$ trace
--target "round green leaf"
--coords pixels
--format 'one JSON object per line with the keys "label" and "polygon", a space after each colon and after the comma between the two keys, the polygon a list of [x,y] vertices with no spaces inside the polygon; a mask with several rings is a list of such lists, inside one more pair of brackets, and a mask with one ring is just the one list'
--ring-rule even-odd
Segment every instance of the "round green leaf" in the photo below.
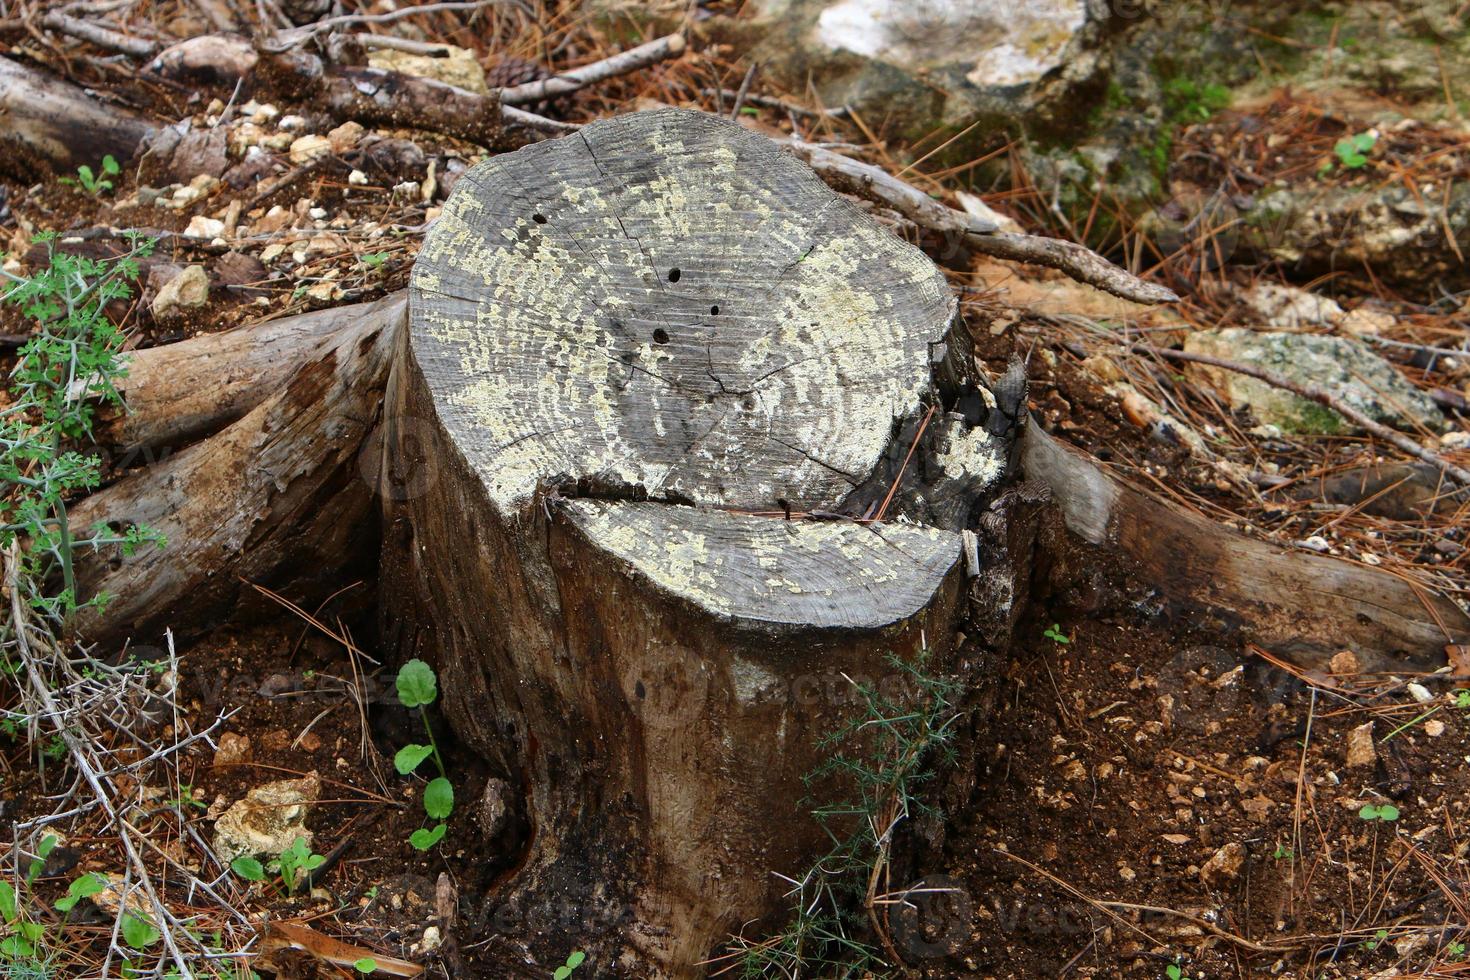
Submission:
{"label": "round green leaf", "polygon": [[572,952],[567,958],[566,965],[574,970],[581,965],[586,959],[586,953],[580,950]]}
{"label": "round green leaf", "polygon": [[432,703],[437,698],[437,685],[435,673],[427,663],[418,659],[411,659],[401,667],[396,679],[397,692],[401,703],[408,708],[414,708]]}
{"label": "round green leaf", "polygon": [[157,942],[161,937],[160,933],[148,919],[144,917],[125,913],[121,926],[122,935],[127,945],[136,950],[143,950]]}
{"label": "round green leaf", "polygon": [[371,957],[363,957],[354,962],[353,966],[356,971],[363,974],[371,974],[377,970],[376,960]]}
{"label": "round green leaf", "polygon": [[254,882],[262,881],[265,877],[265,871],[260,861],[250,855],[244,855],[234,859],[231,863],[231,869],[243,879]]}
{"label": "round green leaf", "polygon": [[1380,820],[1387,821],[1394,821],[1398,819],[1400,815],[1399,809],[1391,804],[1384,804],[1378,808],[1378,815]]}
{"label": "round green leaf", "polygon": [[414,771],[427,758],[433,753],[432,746],[411,744],[405,746],[396,753],[394,759],[395,768],[399,774],[406,775]]}
{"label": "round green leaf", "polygon": [[432,818],[441,820],[447,818],[452,811],[454,803],[454,793],[452,785],[449,780],[443,777],[434,778],[427,786],[424,795],[424,804],[427,814]]}
{"label": "round green leaf", "polygon": [[423,828],[414,831],[409,838],[412,846],[421,851],[426,851],[431,848],[442,839],[446,831],[446,824],[440,823],[431,830]]}

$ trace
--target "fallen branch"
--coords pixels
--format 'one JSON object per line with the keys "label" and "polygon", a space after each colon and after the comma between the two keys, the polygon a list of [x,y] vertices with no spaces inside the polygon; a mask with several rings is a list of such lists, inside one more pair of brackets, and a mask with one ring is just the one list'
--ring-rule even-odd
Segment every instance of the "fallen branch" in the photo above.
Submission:
{"label": "fallen branch", "polygon": [[1131,301],[1146,304],[1177,302],[1178,296],[1163,286],[1143,281],[1081,245],[1060,239],[998,232],[996,224],[942,204],[923,191],[879,168],[794,138],[785,143],[832,187],[885,205],[924,228],[936,232],[963,236],[966,245],[978,252],[1000,258],[1037,264],[1060,270],[1075,279]]}
{"label": "fallen branch", "polygon": [[607,58],[548,78],[501,89],[499,94],[501,105],[518,105],[541,102],[561,96],[610,78],[629,73],[682,54],[686,47],[686,41],[682,34],[671,34],[618,53]]}
{"label": "fallen branch", "polygon": [[[133,352],[128,359],[128,374],[116,384],[128,409],[103,416],[94,426],[94,440],[118,452],[135,453],[141,450],[173,452],[241,418],[281,388],[292,373],[334,334],[367,316],[374,303],[329,308]],[[384,305],[402,304],[405,294],[399,293]]]}
{"label": "fallen branch", "polygon": [[117,51],[135,58],[150,58],[160,47],[154,42],[130,36],[95,23],[73,17],[60,10],[53,10],[44,15],[41,22],[45,27],[107,49]]}
{"label": "fallen branch", "polygon": [[106,103],[74,85],[0,56],[0,151],[0,172],[28,177],[51,166],[65,171],[84,163],[95,167],[106,153],[122,160],[132,159],[146,140],[158,131],[157,126],[132,112]]}
{"label": "fallen branch", "polygon": [[1318,403],[1336,412],[1353,424],[1415,457],[1438,468],[1443,474],[1463,486],[1470,487],[1470,471],[1433,452],[1403,433],[1382,424],[1346,404],[1326,389],[1314,383],[1297,382],[1275,371],[1207,355],[1142,344],[1129,344],[1128,349],[1137,353],[1154,354],[1171,360],[1198,363],[1251,377]]}

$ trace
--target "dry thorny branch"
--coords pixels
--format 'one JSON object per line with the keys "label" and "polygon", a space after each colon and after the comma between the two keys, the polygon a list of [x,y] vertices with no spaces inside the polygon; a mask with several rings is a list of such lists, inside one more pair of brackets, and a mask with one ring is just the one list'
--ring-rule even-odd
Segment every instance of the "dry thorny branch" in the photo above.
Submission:
{"label": "dry thorny branch", "polygon": [[[125,873],[109,887],[117,893],[116,914],[99,975],[120,975],[122,961],[133,962],[140,953],[121,944],[120,929],[128,913],[145,915],[159,934],[165,951],[158,967],[170,962],[180,977],[193,977],[199,964],[241,955],[253,932],[244,914],[236,909],[226,868],[186,818],[185,808],[193,801],[178,769],[179,755],[196,742],[208,742],[227,715],[218,716],[207,728],[190,733],[175,703],[178,663],[169,635],[165,659],[150,662],[134,656],[115,664],[93,657],[87,649],[63,642],[25,601],[16,545],[3,556],[8,619],[3,636],[3,652],[17,686],[18,706],[5,712],[7,721],[29,726],[31,743],[40,745],[44,736],[63,748],[75,771],[70,784],[50,799],[51,813],[16,824],[9,860],[17,894],[24,894],[22,858],[43,859],[50,848],[41,845],[47,836],[78,841],[115,835]],[[160,836],[186,841],[203,858],[196,863],[155,843]],[[212,923],[178,910],[198,897],[209,899],[214,910]],[[205,938],[211,931],[222,938],[215,944]]]}

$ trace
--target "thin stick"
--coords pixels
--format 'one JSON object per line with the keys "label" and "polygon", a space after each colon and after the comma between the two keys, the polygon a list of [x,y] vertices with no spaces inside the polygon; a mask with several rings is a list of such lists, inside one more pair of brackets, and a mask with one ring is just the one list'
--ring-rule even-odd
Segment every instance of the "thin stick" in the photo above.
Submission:
{"label": "thin stick", "polygon": [[136,58],[150,58],[158,49],[157,43],[129,36],[86,20],[80,20],[60,11],[51,11],[42,18],[43,26],[104,48],[115,50]]}
{"label": "thin stick", "polygon": [[918,429],[901,466],[887,494],[873,519],[875,523],[881,522],[901,482],[906,470],[923,435],[929,423],[935,412],[937,406],[931,405],[925,415]]}
{"label": "thin stick", "polygon": [[505,107],[543,101],[573,92],[592,84],[650,66],[660,61],[681,55],[687,45],[682,34],[670,34],[596,62],[547,78],[500,90],[500,101]]}
{"label": "thin stick", "polygon": [[748,69],[736,94],[730,114],[732,120],[737,119],[744,104],[749,94],[749,90],[760,67],[760,62],[753,62]]}

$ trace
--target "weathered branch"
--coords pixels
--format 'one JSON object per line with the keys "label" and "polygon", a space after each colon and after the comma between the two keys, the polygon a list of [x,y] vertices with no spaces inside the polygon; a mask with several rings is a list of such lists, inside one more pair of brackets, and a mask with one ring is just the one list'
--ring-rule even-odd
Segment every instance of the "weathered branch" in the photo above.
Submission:
{"label": "weathered branch", "polygon": [[130,159],[158,128],[132,111],[106,103],[76,86],[0,56],[0,148],[0,171],[28,176],[37,171],[53,168],[67,170],[84,163],[95,167],[106,153],[123,160]]}
{"label": "weathered branch", "polygon": [[117,385],[127,410],[99,420],[94,433],[97,442],[124,453],[146,450],[176,451],[241,418],[280,389],[293,372],[334,335],[377,310],[391,314],[405,303],[403,292],[381,302],[335,307],[194,338],[132,353],[128,361],[129,372]]}
{"label": "weathered branch", "polygon": [[1269,648],[1292,653],[1307,663],[1322,663],[1344,647],[1355,649],[1368,669],[1433,671],[1442,664],[1442,647],[1470,636],[1470,619],[1452,602],[1385,571],[1248,537],[1111,477],[1105,469],[1082,453],[1057,441],[1034,424],[1028,424],[1022,438],[1021,464],[1026,478],[1045,483],[1061,509],[1067,528],[1090,544],[1115,549],[1136,562],[1141,578],[1187,615],[1208,608]]}
{"label": "weathered branch", "polygon": [[543,79],[500,90],[500,100],[503,105],[518,105],[540,102],[573,92],[606,79],[633,72],[667,59],[679,56],[686,49],[686,42],[682,34],[671,34],[621,52],[602,60]]}
{"label": "weathered branch", "polygon": [[116,597],[103,614],[88,612],[77,626],[84,635],[100,641],[147,634],[171,622],[175,628],[204,629],[234,605],[242,580],[305,588],[364,558],[362,529],[373,507],[374,486],[362,477],[359,452],[377,424],[393,346],[405,310],[401,298],[391,298],[361,310],[354,323],[333,336],[264,402],[225,430],[76,503],[69,514],[76,526],[145,524],[167,536],[168,548],[142,551],[118,563],[107,552],[78,569],[82,590],[90,596],[104,590]]}
{"label": "weathered branch", "polygon": [[1133,302],[1153,304],[1177,301],[1178,296],[1165,287],[1144,281],[1112,264],[1082,245],[1048,237],[1000,233],[994,223],[946,206],[919,189],[877,167],[792,138],[785,143],[834,188],[884,204],[923,228],[943,234],[961,234],[969,248],[995,257],[1038,264],[1057,269],[1076,279]]}
{"label": "weathered branch", "polygon": [[41,22],[45,27],[107,49],[121,52],[132,57],[141,58],[151,57],[160,47],[154,42],[128,35],[89,21],[76,18],[60,10],[52,10],[44,15]]}

